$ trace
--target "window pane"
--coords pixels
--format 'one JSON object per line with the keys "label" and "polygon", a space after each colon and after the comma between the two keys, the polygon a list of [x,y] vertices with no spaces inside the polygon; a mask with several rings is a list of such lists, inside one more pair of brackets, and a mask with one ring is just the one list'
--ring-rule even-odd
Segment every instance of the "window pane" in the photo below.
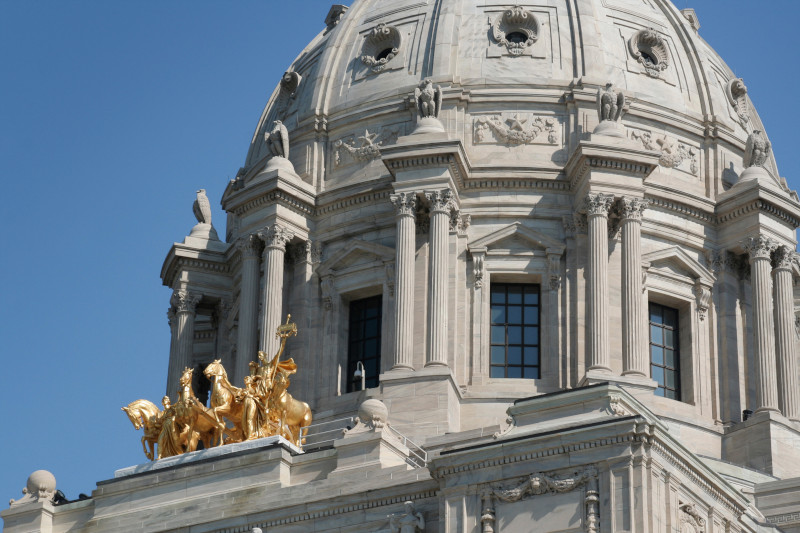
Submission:
{"label": "window pane", "polygon": [[491,344],[506,344],[505,331],[505,326],[491,326]]}
{"label": "window pane", "polygon": [[675,355],[675,351],[670,349],[665,349],[665,366],[675,369],[677,368],[677,363]]}
{"label": "window pane", "polygon": [[663,307],[664,324],[674,329],[678,327],[677,319],[678,320],[677,314],[678,316],[677,310],[665,307]]}
{"label": "window pane", "polygon": [[658,365],[664,365],[664,352],[662,347],[656,346],[651,346],[651,363]]}
{"label": "window pane", "polygon": [[525,324],[539,324],[539,307],[525,307]]}
{"label": "window pane", "polygon": [[364,344],[364,357],[375,357],[379,352],[379,348],[378,339],[368,339]]}
{"label": "window pane", "polygon": [[652,379],[656,381],[659,385],[664,386],[664,369],[656,366],[651,366],[652,374]]}
{"label": "window pane", "polygon": [[518,326],[508,326],[508,345],[518,345],[522,344],[522,328]]}
{"label": "window pane", "polygon": [[525,288],[524,303],[527,305],[538,305],[539,301],[539,295],[538,288],[529,286]]}
{"label": "window pane", "polygon": [[524,343],[527,345],[538,345],[539,338],[539,334],[538,327],[525,327],[523,332],[524,336]]}
{"label": "window pane", "polygon": [[505,376],[505,367],[499,366],[492,366],[490,370],[490,377],[495,378],[504,378]]}
{"label": "window pane", "polygon": [[663,323],[662,315],[661,310],[661,306],[654,304],[650,304],[649,308],[650,312],[650,321],[656,323]]}
{"label": "window pane", "polygon": [[506,317],[505,306],[492,306],[491,311],[492,317],[491,319],[492,323],[498,323],[502,324],[506,323]]}
{"label": "window pane", "polygon": [[507,377],[510,378],[521,378],[522,376],[522,367],[516,366],[511,366],[507,367]]}
{"label": "window pane", "polygon": [[508,304],[522,304],[522,292],[523,290],[521,285],[510,285],[507,287],[508,291]]}
{"label": "window pane", "polygon": [[536,367],[532,367],[526,366],[523,370],[523,376],[524,378],[533,379],[538,379],[539,377],[539,369]]}
{"label": "window pane", "polygon": [[350,301],[349,310],[347,367],[345,380],[348,391],[352,391],[354,387],[352,377],[360,361],[364,365],[365,375],[365,382],[368,387],[374,387],[378,385],[378,378],[380,371],[380,360],[382,297],[378,296],[360,300]]}
{"label": "window pane", "polygon": [[507,354],[508,360],[508,364],[513,365],[522,365],[522,347],[517,347],[509,346]]}
{"label": "window pane", "polygon": [[508,306],[508,324],[522,324],[522,307],[518,306]]}
{"label": "window pane", "polygon": [[669,329],[663,330],[664,336],[664,340],[663,344],[668,347],[675,347],[675,338],[674,331]]}
{"label": "window pane", "polygon": [[378,319],[368,319],[365,324],[364,336],[368,338],[375,337],[378,335],[379,323]]}
{"label": "window pane", "polygon": [[524,365],[530,365],[539,366],[539,355],[537,347],[524,347]]}
{"label": "window pane", "polygon": [[663,330],[661,326],[655,325],[650,325],[650,331],[651,343],[660,344],[664,344],[663,339]]}
{"label": "window pane", "polygon": [[491,365],[505,365],[505,346],[491,346]]}
{"label": "window pane", "polygon": [[672,399],[677,400],[679,399],[676,391],[671,390],[657,389],[664,392],[661,394],[668,398]]}
{"label": "window pane", "polygon": [[497,286],[493,285],[491,289],[491,303],[495,304],[496,303],[501,304],[505,304],[505,286],[501,285]]}
{"label": "window pane", "polygon": [[665,385],[667,388],[674,389],[676,388],[675,372],[671,370],[665,370]]}
{"label": "window pane", "polygon": [[374,358],[372,359],[368,359],[363,362],[367,376],[378,376],[379,372],[378,366],[379,360]]}
{"label": "window pane", "polygon": [[665,395],[665,390],[662,388],[658,388],[654,391],[655,395],[664,397]]}
{"label": "window pane", "polygon": [[364,313],[366,318],[373,318],[378,316],[380,311],[381,310],[377,307],[373,306],[372,307],[368,307],[365,309],[365,313]]}

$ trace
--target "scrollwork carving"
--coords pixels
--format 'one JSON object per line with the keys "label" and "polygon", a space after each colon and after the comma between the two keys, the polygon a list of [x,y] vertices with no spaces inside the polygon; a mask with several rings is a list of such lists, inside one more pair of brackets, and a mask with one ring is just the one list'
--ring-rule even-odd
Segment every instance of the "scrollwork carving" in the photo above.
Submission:
{"label": "scrollwork carving", "polygon": [[[390,144],[394,143],[399,135],[399,128],[394,128],[390,130],[378,132],[371,132],[367,129],[365,129],[364,135],[356,137],[352,136],[337,140],[334,144],[334,166],[339,167],[342,163],[342,153],[346,154],[353,160],[359,162],[365,162],[381,158],[380,147],[386,144]],[[356,145],[356,139],[360,145]],[[376,139],[383,137],[380,141]]]}
{"label": "scrollwork carving", "polygon": [[396,57],[402,44],[402,36],[398,29],[381,22],[365,36],[365,41],[361,61],[374,72],[381,72],[392,59]]}
{"label": "scrollwork carving", "polygon": [[331,310],[333,306],[333,302],[336,292],[335,286],[335,282],[333,276],[329,275],[322,278],[320,282],[321,286],[322,297],[324,308],[327,310]]}
{"label": "scrollwork carving", "polygon": [[743,125],[749,121],[749,111],[747,101],[747,88],[742,79],[740,78],[732,78],[726,83],[725,92],[730,103]]}
{"label": "scrollwork carving", "polygon": [[656,30],[652,28],[648,28],[637,32],[629,39],[629,49],[631,54],[644,68],[646,73],[652,77],[659,77],[661,73],[669,67],[669,55],[667,49],[665,40],[660,36]]}
{"label": "scrollwork carving", "polygon": [[497,44],[505,47],[511,56],[520,56],[538,40],[540,27],[537,17],[531,12],[520,6],[514,6],[503,11],[492,23],[492,37]]}
{"label": "scrollwork carving", "polygon": [[560,262],[561,256],[557,254],[548,254],[547,256],[548,274],[549,286],[551,290],[556,290],[560,287],[561,281]]}
{"label": "scrollwork carving", "polygon": [[594,467],[582,471],[576,472],[571,477],[558,478],[549,476],[543,473],[535,473],[531,475],[515,487],[510,489],[493,489],[492,494],[497,498],[506,502],[514,502],[519,501],[525,498],[550,493],[564,493],[569,492],[593,480],[597,477],[597,471]]}
{"label": "scrollwork carving", "polygon": [[708,309],[710,305],[711,297],[711,290],[709,287],[702,285],[698,282],[693,289],[696,299],[696,304],[699,317],[701,321],[705,320]]}

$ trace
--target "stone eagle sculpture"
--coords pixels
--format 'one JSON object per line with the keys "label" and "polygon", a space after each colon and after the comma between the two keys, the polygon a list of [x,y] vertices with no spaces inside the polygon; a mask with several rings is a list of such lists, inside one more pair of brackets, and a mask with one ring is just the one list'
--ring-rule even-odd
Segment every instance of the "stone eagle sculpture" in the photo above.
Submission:
{"label": "stone eagle sculpture", "polygon": [[607,121],[619,122],[622,115],[625,103],[625,95],[620,91],[614,91],[612,84],[608,83],[604,89],[599,89],[597,98],[598,114],[600,122]]}
{"label": "stone eagle sculpture", "polygon": [[438,118],[442,102],[442,94],[440,86],[434,86],[430,79],[426,79],[421,82],[419,86],[415,89],[415,98],[420,118]]}
{"label": "stone eagle sculpture", "polygon": [[747,138],[743,160],[743,164],[745,168],[753,167],[757,166],[762,168],[768,157],[771,149],[771,144],[766,138],[760,130],[754,130]]}
{"label": "stone eagle sculpture", "polygon": [[288,131],[284,124],[279,120],[275,120],[273,129],[269,132],[265,132],[265,141],[273,157],[279,157],[288,159],[289,155],[289,138]]}
{"label": "stone eagle sculpture", "polygon": [[193,211],[198,223],[205,224],[211,224],[212,216],[210,204],[204,188],[197,191],[197,197],[193,204]]}

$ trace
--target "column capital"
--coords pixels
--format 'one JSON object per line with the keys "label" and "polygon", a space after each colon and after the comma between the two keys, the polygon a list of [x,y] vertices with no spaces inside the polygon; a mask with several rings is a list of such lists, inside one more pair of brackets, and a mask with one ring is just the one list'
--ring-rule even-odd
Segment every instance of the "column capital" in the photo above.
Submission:
{"label": "column capital", "polygon": [[449,226],[451,232],[456,232],[460,236],[467,236],[467,230],[471,223],[471,214],[462,215],[460,210],[454,209],[451,212]]}
{"label": "column capital", "polygon": [[793,264],[795,260],[796,253],[787,246],[783,245],[776,248],[773,254],[773,266],[775,270],[791,270]]}
{"label": "column capital", "polygon": [[294,233],[286,227],[276,223],[271,226],[268,226],[256,232],[257,236],[265,242],[265,249],[276,248],[285,252],[286,244],[294,237]]}
{"label": "column capital", "polygon": [[430,210],[431,214],[440,213],[446,213],[449,217],[451,211],[455,208],[453,194],[451,188],[446,188],[439,190],[424,192],[426,198],[430,204]]}
{"label": "column capital", "polygon": [[757,236],[746,239],[742,244],[743,247],[750,257],[751,262],[757,259],[765,259],[769,260],[771,257],[771,253],[778,247],[778,243],[772,239],[763,235],[759,234]]}
{"label": "column capital", "polygon": [[234,245],[236,249],[240,254],[242,258],[257,258],[259,257],[262,244],[258,236],[254,234],[249,234],[243,236],[236,240]]}
{"label": "column capital", "polygon": [[390,199],[396,210],[396,216],[415,216],[417,199],[416,193],[412,192],[402,192],[390,195]]}
{"label": "column capital", "polygon": [[190,291],[179,289],[174,290],[170,301],[172,305],[176,309],[176,313],[194,313],[197,305],[202,298],[202,294]]}
{"label": "column capital", "polygon": [[618,201],[616,208],[616,210],[622,220],[630,220],[641,221],[644,211],[650,204],[649,200],[637,197],[622,196]]}
{"label": "column capital", "polygon": [[170,305],[167,310],[168,325],[171,327],[175,323],[174,321],[176,317],[176,312],[175,308],[171,305]]}
{"label": "column capital", "polygon": [[614,196],[606,193],[589,193],[584,199],[583,208],[588,216],[601,215],[599,216],[607,217],[614,200]]}
{"label": "column capital", "polygon": [[303,264],[316,265],[321,262],[322,252],[322,248],[321,244],[313,243],[310,240],[293,245],[288,251],[295,264]]}

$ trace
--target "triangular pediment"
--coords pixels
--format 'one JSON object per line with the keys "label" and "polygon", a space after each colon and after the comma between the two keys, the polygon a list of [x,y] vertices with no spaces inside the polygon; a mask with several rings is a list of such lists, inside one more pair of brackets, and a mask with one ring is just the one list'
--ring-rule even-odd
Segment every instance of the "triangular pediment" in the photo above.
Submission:
{"label": "triangular pediment", "polygon": [[357,270],[362,267],[367,268],[375,265],[393,261],[395,257],[395,250],[386,246],[361,240],[353,240],[326,260],[320,264],[318,271],[319,275],[323,276],[339,272],[353,270]]}
{"label": "triangular pediment", "polygon": [[715,277],[712,272],[680,248],[676,247],[671,247],[642,255],[642,261],[649,265],[649,270],[655,270],[675,276],[683,276],[708,286],[713,285]]}
{"label": "triangular pediment", "polygon": [[471,251],[507,250],[513,252],[521,251],[542,250],[554,254],[562,254],[565,248],[564,244],[519,222],[516,222],[492,232],[470,242],[468,246]]}

